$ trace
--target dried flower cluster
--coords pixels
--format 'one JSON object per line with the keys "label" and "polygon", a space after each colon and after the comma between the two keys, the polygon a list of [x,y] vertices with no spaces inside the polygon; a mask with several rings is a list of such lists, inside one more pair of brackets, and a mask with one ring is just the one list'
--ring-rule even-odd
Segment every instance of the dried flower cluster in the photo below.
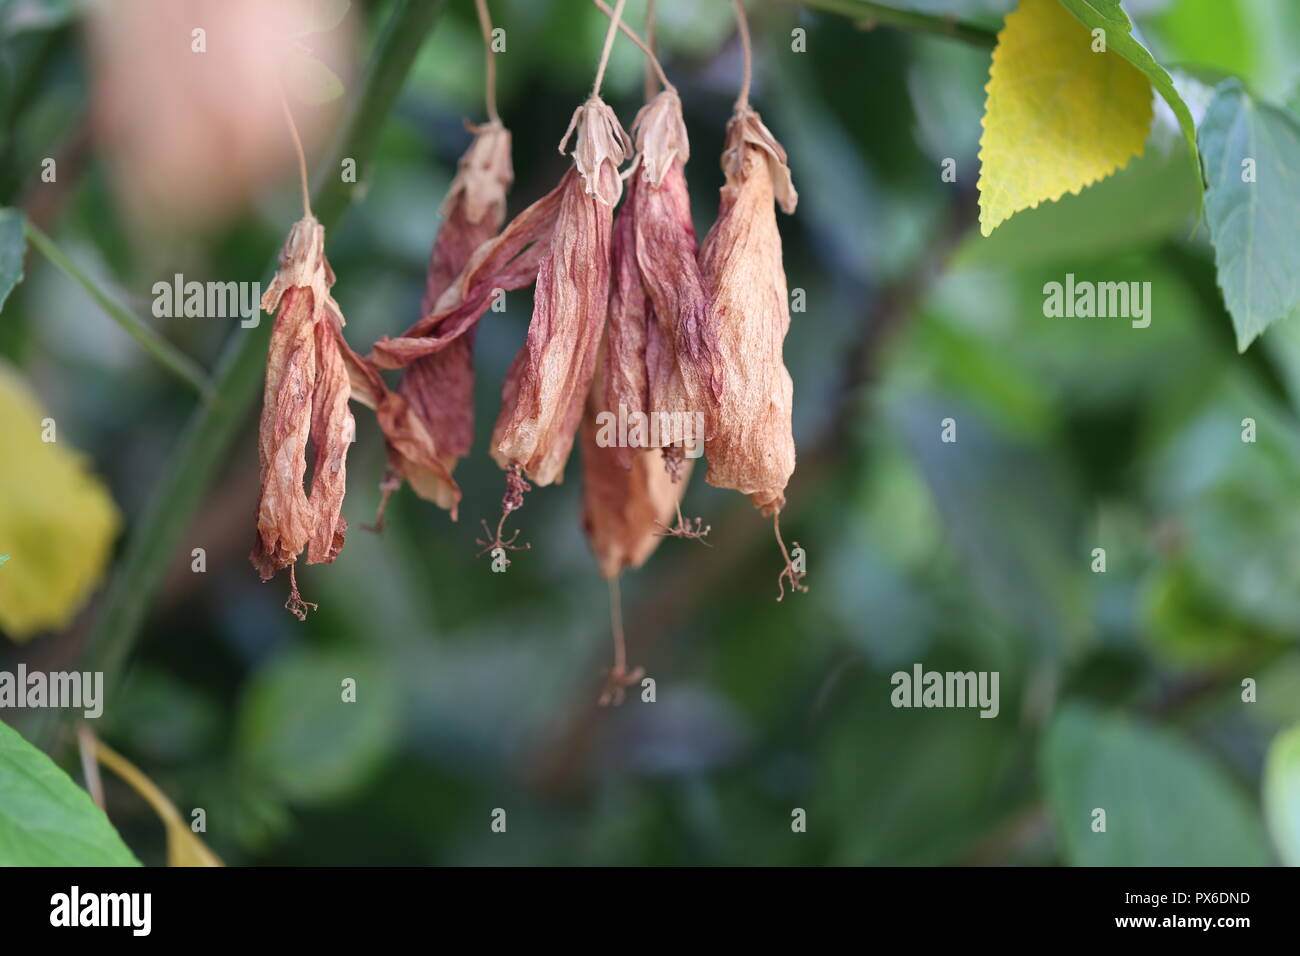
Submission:
{"label": "dried flower cluster", "polygon": [[[764,515],[778,516],[796,459],[791,427],[792,383],[781,354],[790,319],[775,205],[791,213],[797,200],[784,151],[742,94],[727,130],[719,217],[698,249],[684,171],[690,149],[680,99],[671,85],[649,98],[632,125],[636,145],[597,91],[575,111],[559,150],[572,143],[572,164],[554,189],[502,227],[512,176],[509,132],[495,119],[477,128],[443,207],[444,218],[431,254],[422,318],[400,337],[381,339],[364,358],[341,341],[342,317],[327,291],[334,278],[324,259],[322,229],[311,219],[295,226],[266,306],[280,305],[269,360],[262,440],[263,496],[255,561],[265,576],[292,563],[306,546],[309,562],[332,560],[342,543],[341,503],[349,394],[374,410],[388,446],[384,499],[403,482],[456,516],[460,492],[451,472],[473,443],[473,343],[479,321],[503,292],[535,284],[534,307],[525,342],[507,372],[489,449],[508,479],[501,518],[494,531],[484,522],[483,551],[525,547],[504,536],[505,520],[532,487],[560,482],[575,440],[581,435],[584,480],[582,521],[603,576],[611,580],[644,562],[664,536],[702,537],[708,529],[682,518],[680,503],[692,463],[672,433],[614,448],[598,438],[598,416],[621,409],[644,417],[700,415],[709,484],[743,492]],[[639,672],[625,669],[620,649],[606,698],[617,699]],[[308,437],[317,453],[310,497],[301,492]],[[787,554],[780,582],[804,589]],[[398,390],[388,388],[380,369],[404,369]]]}

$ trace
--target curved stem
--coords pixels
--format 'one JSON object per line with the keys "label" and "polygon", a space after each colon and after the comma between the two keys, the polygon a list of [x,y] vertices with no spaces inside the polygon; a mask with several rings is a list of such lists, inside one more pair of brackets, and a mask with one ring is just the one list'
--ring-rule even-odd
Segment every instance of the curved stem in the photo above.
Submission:
{"label": "curved stem", "polygon": [[614,669],[617,674],[626,671],[626,648],[619,579],[617,575],[608,579],[611,620],[611,627],[614,645]]}
{"label": "curved stem", "polygon": [[733,0],[736,13],[737,25],[743,52],[744,71],[742,85],[735,106],[737,113],[747,109],[752,75],[752,57],[751,42],[746,13],[744,7],[743,0]]}
{"label": "curved stem", "polygon": [[150,326],[132,312],[116,302],[89,276],[76,265],[30,218],[24,217],[24,232],[27,238],[45,257],[53,265],[82,288],[106,313],[164,367],[196,390],[205,401],[212,399],[213,386],[204,370],[193,360],[165,340]]}
{"label": "curved stem", "polygon": [[305,218],[313,218],[311,206],[310,189],[304,150],[298,130],[291,111],[285,98],[282,93],[280,99],[281,107],[294,145],[299,171],[302,200]]}
{"label": "curved stem", "polygon": [[[618,24],[619,29],[646,54],[650,65],[666,90],[675,91],[675,87],[668,79],[653,49],[653,40],[649,43],[645,42],[626,22],[619,19]],[[593,4],[608,17],[613,17],[613,12],[603,0],[592,0]],[[647,77],[647,87],[646,100],[650,99],[654,95],[652,85]],[[653,23],[649,23],[649,29],[653,31]],[[650,0],[650,6],[653,10],[653,0]]]}
{"label": "curved stem", "polygon": [[592,97],[598,97],[612,47],[613,40],[621,20],[622,13],[626,0],[617,0],[606,35],[592,91]]}
{"label": "curved stem", "polygon": [[[655,0],[647,0],[645,35],[645,47],[650,64],[662,80],[663,72],[655,53],[656,41],[655,18]],[[644,83],[644,97],[647,102],[654,97],[656,90],[655,74],[648,69],[646,75]]]}
{"label": "curved stem", "polygon": [[489,122],[500,125],[500,120],[496,103],[496,66],[495,53],[492,49],[492,25],[486,0],[476,0],[477,13],[483,35],[485,51],[485,104]]}

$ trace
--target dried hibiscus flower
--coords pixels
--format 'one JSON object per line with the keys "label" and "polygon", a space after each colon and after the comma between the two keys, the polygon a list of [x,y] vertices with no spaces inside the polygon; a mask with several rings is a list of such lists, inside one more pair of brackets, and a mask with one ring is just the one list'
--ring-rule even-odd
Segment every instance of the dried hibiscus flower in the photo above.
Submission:
{"label": "dried hibiscus flower", "polygon": [[728,127],[722,162],[725,178],[718,217],[701,246],[700,262],[717,319],[723,386],[712,439],[707,446],[709,484],[742,492],[766,515],[773,515],[775,532],[786,562],[779,579],[782,595],[787,581],[797,590],[806,590],[780,536],[779,513],[785,503],[784,491],[796,463],[791,419],[793,385],[781,354],[790,319],[780,236],[775,219],[774,202],[790,214],[797,203],[785,152],[747,102],[750,70],[748,35],[741,4],[737,5],[746,65],[746,79]]}
{"label": "dried hibiscus flower", "polygon": [[[448,340],[443,348],[415,358],[405,369],[397,394],[389,390],[373,363],[354,354],[348,356],[355,391],[362,401],[375,409],[386,443],[389,463],[374,529],[381,530],[387,498],[406,480],[418,494],[448,510],[455,521],[461,493],[451,474],[458,460],[468,452],[473,438],[473,330],[472,326]],[[461,158],[441,211],[443,217],[430,256],[420,315],[436,314],[440,303],[460,304],[459,290],[448,293],[469,264],[474,251],[497,235],[505,218],[506,195],[513,180],[510,133],[501,122],[495,105],[495,55],[491,44],[492,27],[485,0],[478,0],[477,9],[485,45],[485,98],[488,123],[469,127],[475,137]],[[427,331],[435,337],[453,324],[446,319],[428,324]]]}
{"label": "dried hibiscus flower", "polygon": [[[258,537],[250,557],[265,581],[285,566],[291,569],[291,594],[285,606],[303,620],[310,605],[299,596],[293,566],[305,548],[308,563],[332,563],[342,547],[348,525],[341,514],[346,475],[345,459],[356,430],[348,405],[350,387],[342,337],[343,315],[329,292],[336,278],[324,256],[324,228],[309,213],[292,228],[281,255],[278,273],[262,299],[262,309],[275,315],[269,351],[259,438],[260,488],[257,525]],[[308,442],[314,457],[309,493],[304,491]]]}
{"label": "dried hibiscus flower", "polygon": [[[711,429],[712,410],[719,404],[722,391],[715,322],[697,258],[697,248],[684,172],[689,150],[679,97],[670,85],[640,110],[633,127],[638,147],[627,189],[627,198],[616,217],[612,248],[613,273],[609,312],[607,381],[603,395],[608,411],[621,415],[636,413],[648,427],[630,447],[617,449],[617,458],[628,468],[639,447],[661,447],[665,467],[675,481],[683,477],[684,455],[702,446]],[[678,512],[676,525],[665,533],[678,536],[704,537],[699,518],[690,526]]]}
{"label": "dried hibiscus flower", "polygon": [[[461,493],[451,474],[458,460],[468,452],[473,438],[473,327],[450,339],[443,348],[415,358],[405,369],[398,393],[389,390],[372,362],[352,354],[353,385],[364,403],[375,409],[386,441],[389,463],[375,527],[380,529],[387,499],[404,478],[419,495],[450,511],[454,521]],[[498,234],[504,218],[506,193],[513,178],[510,160],[510,134],[497,120],[472,128],[476,137],[459,162],[458,171],[443,205],[444,218],[431,253],[422,308],[423,315],[435,313],[438,302],[456,298],[447,294],[478,248]],[[445,320],[429,329],[435,337],[450,320]]]}

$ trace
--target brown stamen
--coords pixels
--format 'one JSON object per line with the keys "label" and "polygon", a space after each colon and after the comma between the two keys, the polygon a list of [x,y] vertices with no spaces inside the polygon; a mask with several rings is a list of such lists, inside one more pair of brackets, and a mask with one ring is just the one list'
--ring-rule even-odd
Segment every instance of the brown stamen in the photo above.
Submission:
{"label": "brown stamen", "polygon": [[[702,518],[684,519],[679,500],[675,502],[677,522],[672,529],[660,521],[654,523],[665,530],[657,535],[699,540],[707,547],[712,547],[709,543],[703,540],[711,530],[711,525],[702,527]],[[684,453],[682,448],[675,446],[665,446],[661,452],[665,469],[675,484],[681,482],[683,477]]]}
{"label": "brown stamen", "polygon": [[[517,529],[509,539],[504,539],[504,525],[509,514],[523,506],[525,493],[531,490],[531,486],[524,477],[522,465],[514,463],[506,471],[506,490],[502,500],[502,512],[494,536],[485,519],[480,519],[484,532],[484,538],[475,540],[481,549],[475,557],[479,557],[498,548],[506,550],[527,550],[531,547],[530,543],[515,544],[521,530]],[[505,562],[507,567],[511,562],[507,558]]]}
{"label": "brown stamen", "polygon": [[[801,583],[807,572],[796,570],[794,567],[781,535],[779,525],[779,509],[773,513],[775,535],[784,558],[785,566],[779,574],[778,581],[780,592],[777,601],[783,601],[785,581],[788,580],[793,592],[807,592],[809,587]],[[795,548],[800,548],[796,540],[793,544]]]}
{"label": "brown stamen", "polygon": [[290,565],[291,593],[283,606],[297,617],[299,621],[305,621],[309,610],[318,610],[318,604],[304,601],[301,596],[296,581],[296,565]]}
{"label": "brown stamen", "polygon": [[385,526],[385,514],[387,505],[392,494],[400,489],[402,485],[402,477],[392,471],[386,471],[383,479],[380,483],[381,497],[373,524],[362,526],[364,530],[375,533],[382,533]]}

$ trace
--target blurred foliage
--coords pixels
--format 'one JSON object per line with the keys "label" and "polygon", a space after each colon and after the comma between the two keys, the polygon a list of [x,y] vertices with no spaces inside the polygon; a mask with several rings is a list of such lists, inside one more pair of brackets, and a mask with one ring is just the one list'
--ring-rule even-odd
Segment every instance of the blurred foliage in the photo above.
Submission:
{"label": "blurred foliage", "polygon": [[[744,501],[695,480],[683,507],[713,525],[711,548],[672,539],[622,585],[631,656],[656,680],[657,701],[596,710],[597,676],[609,660],[609,599],[579,529],[576,461],[565,484],[531,492],[516,521],[531,544],[501,576],[473,557],[478,518],[497,515],[503,481],[486,448],[504,374],[528,327],[529,293],[511,293],[505,314],[489,313],[477,340],[476,447],[456,472],[465,491],[460,524],[404,491],[393,500],[383,535],[366,534],[385,464],[374,422],[359,412],[345,513],[354,530],[337,564],[301,571],[303,595],[321,606],[303,625],[283,611],[283,581],[261,586],[249,563],[258,470],[252,420],[202,506],[98,731],[187,813],[204,807],[211,849],[228,864],[922,864],[1261,863],[1296,860],[1295,730],[1300,718],[1300,620],[1295,490],[1300,487],[1300,342],[1286,319],[1238,355],[1179,122],[1160,102],[1143,155],[1102,184],[1016,215],[986,240],[978,236],[973,188],[990,51],[939,36],[874,28],[783,0],[754,1],[755,103],[788,152],[802,205],[781,221],[789,285],[807,296],[786,343],[800,456],[782,532],[808,549],[811,592],[775,604],[778,558],[769,527]],[[455,0],[432,33],[377,144],[374,174],[329,243],[349,339],[359,348],[415,318],[440,203],[481,107],[481,46],[472,4]],[[89,454],[133,527],[194,401],[42,260],[31,257],[0,318],[0,355],[21,368],[71,444]],[[52,234],[81,265],[145,314],[158,276],[254,280],[278,247],[298,199],[290,178],[220,237],[159,247],[129,233],[94,152],[64,178]],[[513,214],[551,188],[566,164],[555,146],[590,85],[605,18],[573,0],[493,0],[493,19],[508,32],[499,67],[499,110],[514,136]],[[1198,122],[1226,71],[1280,110],[1300,70],[1294,3],[1151,0],[1128,4],[1138,39],[1169,67]],[[90,90],[72,13],[25,23],[0,46],[0,205],[24,205],[41,158],[82,131]],[[701,235],[717,212],[718,158],[742,65],[726,3],[659,0],[658,45],[687,110],[693,212]],[[920,661],[927,670],[1000,671],[1001,713],[890,707],[890,674]],[[1151,282],[1154,321],[1045,318],[1042,287],[1070,273],[1082,280]],[[93,605],[73,627],[26,645],[0,641],[0,666],[75,667]],[[108,813],[142,862],[166,860],[165,838],[144,802],[111,785]],[[640,105],[643,60],[629,42],[615,43],[605,96],[627,123]],[[209,367],[232,328],[219,320],[153,319],[162,334]],[[910,0],[895,5],[996,28],[1010,1]],[[371,42],[389,4],[352,4]],[[54,733],[41,742],[75,773],[69,741]],[[1090,832],[1095,807],[1107,809],[1107,834]],[[942,419],[957,421],[958,442],[940,442]],[[807,54],[790,50],[793,28],[807,30]],[[940,181],[942,159],[956,160],[957,183]],[[190,571],[194,547],[206,548],[206,572]],[[490,829],[495,809],[507,811],[507,836]],[[791,832],[794,809],[807,810],[807,833]],[[343,679],[356,680],[356,704],[342,703]],[[1257,682],[1258,702],[1244,703],[1242,680]],[[36,738],[39,722],[5,713]]]}

